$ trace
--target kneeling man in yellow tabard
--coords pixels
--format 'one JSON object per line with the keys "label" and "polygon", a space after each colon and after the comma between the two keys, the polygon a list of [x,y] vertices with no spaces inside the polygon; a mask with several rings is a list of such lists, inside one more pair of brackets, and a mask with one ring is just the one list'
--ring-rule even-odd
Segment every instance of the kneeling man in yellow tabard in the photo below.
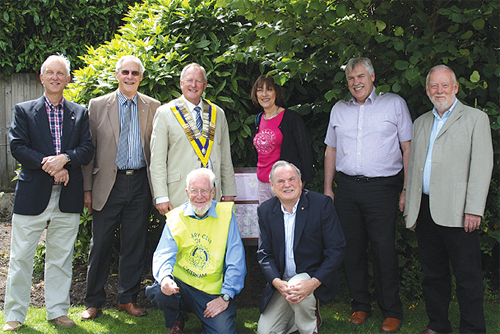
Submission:
{"label": "kneeling man in yellow tabard", "polygon": [[213,200],[215,193],[215,174],[207,168],[200,168],[188,173],[186,180],[186,189],[189,201],[169,212],[163,233],[153,257],[153,273],[155,284],[146,288],[146,294],[153,304],[164,312],[165,322],[169,334],[182,334],[188,312],[193,312],[201,320],[203,327],[202,333],[236,333],[235,317],[237,312],[233,302],[233,297],[242,290],[246,273],[245,254],[237,223],[233,212],[234,202],[217,202]]}

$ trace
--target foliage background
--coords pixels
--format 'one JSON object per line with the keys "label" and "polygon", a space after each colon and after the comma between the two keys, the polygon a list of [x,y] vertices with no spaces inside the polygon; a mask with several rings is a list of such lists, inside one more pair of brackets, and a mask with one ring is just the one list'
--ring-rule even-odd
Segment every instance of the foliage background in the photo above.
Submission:
{"label": "foliage background", "polygon": [[38,72],[43,61],[51,54],[58,53],[66,55],[71,62],[73,68],[79,68],[84,64],[77,56],[86,53],[85,45],[98,45],[112,38],[121,23],[122,18],[129,6],[134,5],[135,0],[2,0],[0,4],[0,74]]}
{"label": "foliage background", "polygon": [[[66,94],[67,98],[86,105],[91,98],[116,90],[114,66],[120,56],[133,53],[141,58],[147,70],[139,90],[165,103],[181,94],[178,84],[181,68],[194,60],[207,68],[209,82],[205,97],[225,108],[230,130],[234,166],[256,166],[256,154],[252,144],[254,118],[258,110],[251,105],[249,93],[253,82],[259,74],[268,72],[275,75],[275,80],[285,88],[287,106],[298,111],[305,121],[315,158],[316,178],[308,187],[319,192],[323,191],[324,138],[331,108],[336,101],[350,97],[342,66],[351,57],[359,55],[370,57],[375,65],[377,91],[397,93],[405,98],[414,119],[433,107],[425,94],[425,75],[432,66],[443,63],[453,68],[460,84],[459,99],[488,113],[490,117],[495,151],[495,167],[480,237],[484,255],[485,290],[489,299],[498,299],[499,275],[498,271],[500,191],[499,187],[500,157],[499,31],[500,3],[494,0],[460,1],[438,0],[434,1],[330,0],[218,0],[206,1],[147,0],[133,7],[124,19],[125,24],[112,39],[97,48],[89,47],[80,61],[84,66],[74,72],[74,80]],[[397,229],[397,247],[401,272],[401,293],[410,300],[421,297],[420,274],[414,234],[406,230],[400,216]],[[78,238],[83,250],[88,237],[81,233]],[[158,219],[153,219],[153,227],[158,226]],[[60,2],[47,0],[42,3]]]}

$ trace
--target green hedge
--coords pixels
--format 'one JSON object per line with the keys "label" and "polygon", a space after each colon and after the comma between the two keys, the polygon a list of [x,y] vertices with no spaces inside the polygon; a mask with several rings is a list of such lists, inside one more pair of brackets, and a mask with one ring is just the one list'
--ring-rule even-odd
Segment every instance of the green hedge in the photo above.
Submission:
{"label": "green hedge", "polygon": [[96,46],[112,38],[122,22],[123,15],[127,12],[128,8],[136,2],[132,0],[5,0],[0,2],[0,72],[4,74],[38,72],[43,61],[50,55],[56,53],[65,54],[70,60],[73,68],[80,68],[84,63],[77,57],[86,53],[86,46]]}

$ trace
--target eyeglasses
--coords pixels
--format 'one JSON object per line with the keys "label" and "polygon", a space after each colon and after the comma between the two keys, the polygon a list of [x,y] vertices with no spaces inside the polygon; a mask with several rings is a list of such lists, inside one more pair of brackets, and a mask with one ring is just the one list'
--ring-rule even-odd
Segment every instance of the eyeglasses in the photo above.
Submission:
{"label": "eyeglasses", "polygon": [[212,189],[200,189],[202,190],[194,189],[189,189],[189,194],[193,196],[197,196],[198,194],[202,194],[200,195],[205,196],[211,193],[212,191]]}
{"label": "eyeglasses", "polygon": [[133,74],[131,75],[136,77],[140,75],[140,73],[141,72],[137,71],[122,70],[120,71],[122,75],[127,76],[131,73],[131,74]]}

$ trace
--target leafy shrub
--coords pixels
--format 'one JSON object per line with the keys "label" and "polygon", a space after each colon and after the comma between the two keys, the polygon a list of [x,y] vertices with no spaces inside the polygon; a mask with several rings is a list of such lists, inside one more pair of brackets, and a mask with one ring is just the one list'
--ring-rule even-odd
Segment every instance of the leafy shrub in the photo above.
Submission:
{"label": "leafy shrub", "polygon": [[79,68],[82,64],[78,56],[86,52],[85,45],[98,45],[112,38],[121,23],[121,19],[129,6],[134,4],[135,0],[75,0],[71,1],[61,0],[7,0],[0,2],[0,71],[5,74],[9,74],[17,72],[39,72],[40,66],[47,56],[56,53],[65,54],[70,59],[73,68]]}

